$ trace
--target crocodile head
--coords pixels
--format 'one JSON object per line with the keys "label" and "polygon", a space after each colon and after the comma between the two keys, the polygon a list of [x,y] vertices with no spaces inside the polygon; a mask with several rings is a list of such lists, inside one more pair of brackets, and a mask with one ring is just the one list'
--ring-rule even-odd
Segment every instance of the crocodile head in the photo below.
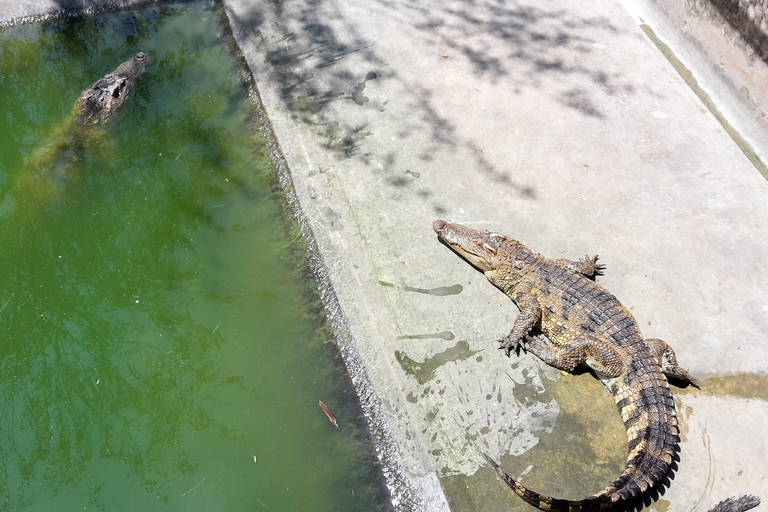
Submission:
{"label": "crocodile head", "polygon": [[121,64],[112,72],[108,74],[83,91],[75,104],[74,111],[76,123],[83,125],[89,125],[107,122],[112,119],[119,108],[125,101],[126,97],[134,86],[136,81],[145,71],[149,58],[145,52],[137,52],[132,58]]}
{"label": "crocodile head", "polygon": [[536,260],[537,255],[521,243],[502,234],[471,229],[457,224],[451,224],[441,220],[437,220],[433,223],[433,227],[440,240],[478,269],[483,272],[490,281],[502,290],[507,291],[517,280],[530,264]]}

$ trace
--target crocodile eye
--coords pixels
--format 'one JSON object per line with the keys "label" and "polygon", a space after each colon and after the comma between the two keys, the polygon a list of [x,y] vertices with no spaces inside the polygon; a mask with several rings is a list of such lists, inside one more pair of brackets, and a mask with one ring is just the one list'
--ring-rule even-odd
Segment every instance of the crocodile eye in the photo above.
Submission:
{"label": "crocodile eye", "polygon": [[127,85],[125,81],[123,81],[113,90],[112,95],[115,98],[119,98],[120,96],[123,92]]}
{"label": "crocodile eye", "polygon": [[491,245],[487,243],[484,243],[482,244],[484,248],[493,254],[496,254],[497,252],[497,251],[496,247],[492,246]]}

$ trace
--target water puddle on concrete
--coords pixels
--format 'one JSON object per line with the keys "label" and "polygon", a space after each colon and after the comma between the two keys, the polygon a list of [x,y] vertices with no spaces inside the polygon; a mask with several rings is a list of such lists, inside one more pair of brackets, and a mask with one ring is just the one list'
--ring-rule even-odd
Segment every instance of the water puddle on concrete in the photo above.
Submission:
{"label": "water puddle on concrete", "polygon": [[[479,351],[472,351],[467,341],[458,341],[456,345],[427,359],[422,363],[413,360],[399,351],[395,351],[396,358],[405,372],[416,377],[421,386],[434,378],[436,369],[450,361],[459,361],[471,357]],[[438,337],[435,335],[425,335],[425,337]],[[450,338],[453,339],[453,334]]]}
{"label": "water puddle on concrete", "polygon": [[688,393],[701,393],[716,396],[724,396],[738,398],[768,400],[768,376],[757,374],[738,374],[730,376],[713,377],[705,379],[700,382],[701,390],[691,387],[678,390],[677,393],[687,394]]}
{"label": "water puddle on concrete", "polygon": [[[463,287],[459,284],[458,284],[447,287],[440,287],[429,289],[418,288],[405,285],[402,289],[409,292],[425,294],[436,296],[440,296],[457,295],[463,291]],[[379,284],[386,287],[398,287],[395,284],[384,281],[379,281]]]}
{"label": "water puddle on concrete", "polygon": [[[506,472],[515,478],[522,475],[521,482],[535,491],[558,498],[579,499],[593,494],[603,489],[620,475],[626,465],[627,443],[626,432],[613,400],[602,384],[589,374],[557,376],[554,380],[543,379],[546,393],[536,399],[544,401],[553,399],[560,405],[560,413],[552,432],[538,431],[539,442],[535,447],[517,456],[507,456],[498,461]],[[516,510],[537,510],[524,502],[503,483],[492,469],[484,467],[472,476],[461,475],[445,477],[441,479],[453,512],[479,510],[490,512]]]}
{"label": "water puddle on concrete", "polygon": [[[8,27],[0,32],[0,255],[0,425],[0,510],[257,510],[391,510],[379,466],[354,390],[331,334],[306,257],[306,245],[288,209],[227,38],[211,5],[195,3]],[[149,66],[114,121],[101,127],[80,146],[68,145],[62,158],[39,157],[39,148],[56,148],[79,93],[141,49],[150,56]],[[45,194],[23,185],[46,173],[54,178]],[[325,402],[341,428],[336,430],[317,403]]]}

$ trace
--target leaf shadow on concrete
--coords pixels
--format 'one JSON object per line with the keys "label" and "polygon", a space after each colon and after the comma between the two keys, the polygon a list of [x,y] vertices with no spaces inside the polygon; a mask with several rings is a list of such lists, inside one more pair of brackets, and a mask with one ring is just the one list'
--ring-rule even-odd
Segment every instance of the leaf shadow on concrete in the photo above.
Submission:
{"label": "leaf shadow on concrete", "polygon": [[704,12],[711,7],[715,8],[723,18],[734,30],[738,32],[757,58],[768,64],[768,32],[765,27],[768,20],[768,6],[764,3],[741,0],[712,0],[708,2],[693,2],[697,9]]}
{"label": "leaf shadow on concrete", "polygon": [[[469,0],[448,5],[441,4],[421,11],[422,20],[418,22],[418,14],[414,12],[412,18],[417,29],[433,32],[445,58],[450,58],[452,53],[465,58],[471,65],[476,74],[494,82],[505,80],[512,81],[514,88],[532,88],[541,89],[554,96],[563,104],[587,116],[600,118],[604,115],[594,97],[600,94],[613,95],[620,91],[631,92],[631,88],[619,84],[619,76],[588,62],[604,47],[600,41],[603,33],[614,34],[620,32],[607,16],[580,16],[556,6],[552,9],[487,0]],[[416,11],[421,9],[411,3],[408,7]]]}
{"label": "leaf shadow on concrete", "polygon": [[[455,122],[440,113],[440,100],[433,91],[398,72],[397,63],[386,61],[377,50],[376,42],[345,18],[345,12],[332,0],[274,0],[268,4],[249,5],[246,10],[227,14],[252,37],[256,37],[271,71],[270,79],[278,81],[282,103],[298,122],[309,126],[321,139],[325,147],[340,158],[358,157],[365,163],[384,162],[384,172],[393,173],[386,182],[393,186],[404,186],[410,181],[401,177],[405,169],[397,169],[397,153],[388,153],[369,148],[365,141],[371,134],[370,120],[387,109],[387,102],[372,95],[370,102],[365,95],[366,77],[375,74],[383,80],[395,81],[397,90],[408,91],[398,101],[407,103],[412,114],[405,119],[398,119],[403,137],[425,134],[426,142],[417,157],[424,161],[434,160],[438,151],[447,147],[460,149],[472,155],[478,170],[497,183],[525,197],[535,197],[534,189],[515,182],[511,172],[486,158],[477,143],[461,136]],[[463,60],[470,67],[474,80],[495,83],[505,81],[512,95],[524,90],[542,90],[565,106],[588,118],[601,119],[604,115],[600,105],[608,96],[633,92],[631,86],[623,84],[617,74],[593,64],[603,45],[598,40],[602,33],[614,34],[619,30],[604,16],[580,16],[556,6],[551,9],[486,0],[468,0],[463,2],[424,4],[372,0],[372,16],[385,13],[402,26],[410,39],[425,41],[425,52],[440,52],[442,58]],[[342,107],[352,101],[368,109],[368,117],[349,118]]]}

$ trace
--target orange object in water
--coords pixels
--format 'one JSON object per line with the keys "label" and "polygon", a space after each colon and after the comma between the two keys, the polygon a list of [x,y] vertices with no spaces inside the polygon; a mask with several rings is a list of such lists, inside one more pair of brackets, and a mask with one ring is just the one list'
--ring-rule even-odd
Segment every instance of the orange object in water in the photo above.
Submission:
{"label": "orange object in water", "polygon": [[319,401],[319,404],[328,418],[334,426],[338,429],[339,429],[339,427],[337,421],[326,405],[321,401]]}

